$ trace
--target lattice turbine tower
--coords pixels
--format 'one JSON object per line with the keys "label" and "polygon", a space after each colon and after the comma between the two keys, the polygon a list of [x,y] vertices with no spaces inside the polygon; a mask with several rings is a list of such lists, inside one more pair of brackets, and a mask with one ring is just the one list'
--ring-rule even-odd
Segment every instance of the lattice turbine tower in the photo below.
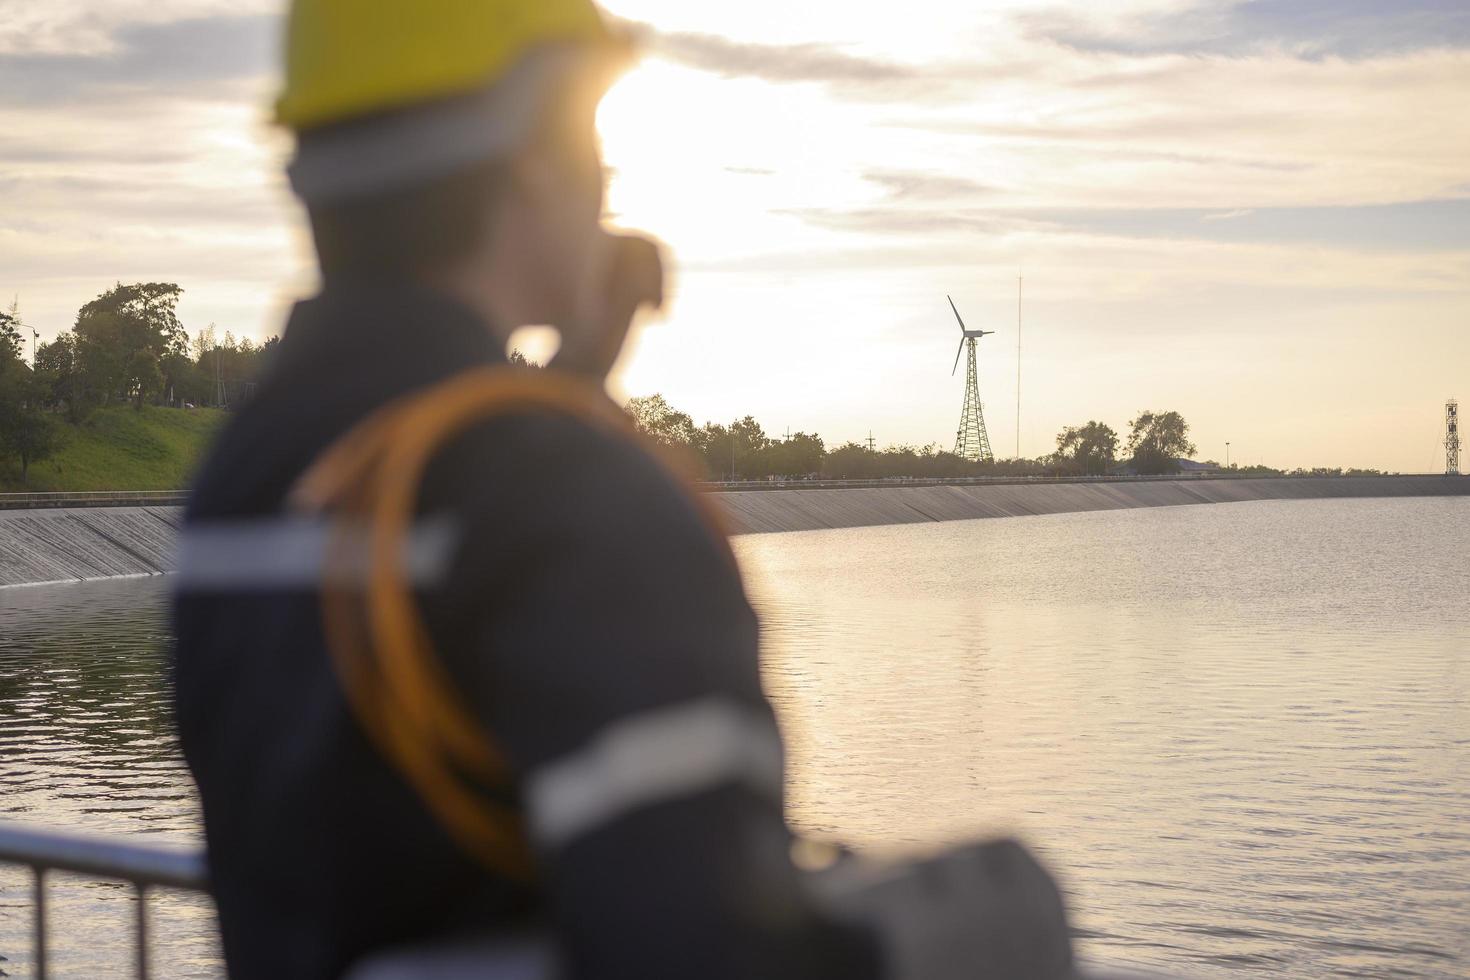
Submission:
{"label": "lattice turbine tower", "polygon": [[1460,475],[1460,443],[1458,419],[1458,401],[1452,398],[1446,402],[1445,412],[1446,416],[1446,433],[1444,446],[1446,450],[1446,475]]}
{"label": "lattice turbine tower", "polygon": [[956,372],[961,354],[967,352],[967,373],[965,397],[956,437],[954,453],[966,460],[990,462],[994,459],[983,416],[983,405],[979,396],[976,362],[976,344],[979,339],[996,331],[970,330],[966,328],[951,297],[947,296],[962,333],[952,373]]}

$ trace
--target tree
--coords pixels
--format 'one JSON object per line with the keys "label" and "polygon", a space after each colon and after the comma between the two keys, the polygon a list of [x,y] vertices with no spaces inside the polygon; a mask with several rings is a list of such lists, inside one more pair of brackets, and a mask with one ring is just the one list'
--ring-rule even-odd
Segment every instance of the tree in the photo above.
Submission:
{"label": "tree", "polygon": [[1081,427],[1066,427],[1057,437],[1057,457],[1079,472],[1086,475],[1105,475],[1114,463],[1119,443],[1117,434],[1109,425],[1091,420]]}
{"label": "tree", "polygon": [[15,314],[0,310],[0,364],[12,359],[17,361],[21,360],[23,347],[22,338],[19,328],[21,323]]}
{"label": "tree", "polygon": [[725,426],[715,423],[706,423],[697,434],[697,451],[703,460],[706,475],[710,480],[735,479],[733,441],[729,431]]}
{"label": "tree", "polygon": [[103,401],[136,397],[140,408],[147,395],[158,393],[184,380],[162,375],[161,364],[178,365],[189,353],[189,339],[175,313],[183,289],[174,283],[119,284],[82,307],[73,328],[79,342],[77,362],[95,396]]}
{"label": "tree", "polygon": [[[191,345],[186,346],[193,358],[191,370],[179,372],[178,388],[174,393],[174,399],[197,404],[213,404],[222,408],[240,404],[250,398],[255,386],[279,347],[280,337],[272,336],[257,346],[246,337],[237,342],[231,331],[225,331],[221,342],[215,325],[211,323],[197,334]],[[164,372],[166,384],[174,385],[174,379],[165,363]]]}
{"label": "tree", "polygon": [[1128,444],[1134,472],[1147,475],[1173,473],[1178,471],[1177,459],[1190,457],[1197,449],[1188,438],[1189,426],[1178,412],[1154,412],[1146,409],[1130,422],[1131,432]]}
{"label": "tree", "polygon": [[[22,483],[27,482],[29,464],[51,457],[60,446],[60,434],[54,420],[42,405],[43,388],[29,368],[17,358],[0,369],[0,456],[16,457],[21,464]],[[0,359],[7,356],[4,351],[0,351]]]}
{"label": "tree", "polygon": [[857,443],[850,441],[825,454],[823,475],[835,479],[874,479],[878,465],[878,454]]}
{"label": "tree", "polygon": [[689,449],[698,448],[698,431],[689,415],[672,407],[660,393],[649,396],[631,398],[625,407],[636,428],[655,442],[665,446]]}
{"label": "tree", "polygon": [[757,421],[748,415],[729,424],[728,428],[734,460],[732,468],[738,478],[753,479],[766,475],[761,464],[761,458],[771,441]]}
{"label": "tree", "polygon": [[49,407],[65,409],[67,420],[74,424],[85,421],[92,411],[105,400],[104,392],[111,363],[105,351],[97,348],[72,331],[60,334],[54,341],[40,346],[37,351],[35,367],[42,400]]}
{"label": "tree", "polygon": [[158,356],[149,350],[141,349],[132,353],[128,360],[125,373],[127,388],[135,397],[135,407],[138,411],[142,410],[145,398],[161,391],[166,383]]}
{"label": "tree", "polygon": [[819,473],[826,455],[824,443],[819,435],[798,432],[784,440],[770,443],[763,452],[761,462],[762,475],[801,476]]}

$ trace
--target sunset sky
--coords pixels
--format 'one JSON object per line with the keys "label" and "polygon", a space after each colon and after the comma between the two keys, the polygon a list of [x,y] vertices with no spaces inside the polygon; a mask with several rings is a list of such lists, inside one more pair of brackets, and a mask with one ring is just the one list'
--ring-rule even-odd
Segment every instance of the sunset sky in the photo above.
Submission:
{"label": "sunset sky", "polygon": [[[641,332],[613,381],[618,394],[661,393],[702,422],[753,413],[770,432],[817,431],[828,440],[953,445],[964,375],[949,376],[958,332],[944,297],[951,292],[970,326],[998,331],[982,341],[981,391],[996,453],[1016,453],[1016,274],[1026,282],[1021,454],[1050,452],[1058,428],[1096,418],[1122,429],[1139,408],[1176,409],[1191,420],[1200,455],[1285,466],[1345,465],[1423,471],[1442,467],[1442,400],[1470,394],[1470,6],[1463,0],[1166,0],[855,3],[614,0],[605,9],[640,26],[646,57],[608,96],[602,116],[615,221],[662,237],[677,260],[670,314]],[[70,326],[78,307],[117,281],[171,280],[187,290],[180,314],[191,333],[209,323],[258,340],[279,331],[288,304],[314,287],[302,222],[280,175],[290,143],[265,122],[275,79],[280,0],[0,0],[0,295],[47,339]]]}

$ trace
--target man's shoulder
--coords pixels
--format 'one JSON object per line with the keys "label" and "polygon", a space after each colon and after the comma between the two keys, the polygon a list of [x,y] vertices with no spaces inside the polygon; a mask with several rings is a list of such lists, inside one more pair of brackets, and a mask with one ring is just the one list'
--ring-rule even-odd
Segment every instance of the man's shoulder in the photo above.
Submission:
{"label": "man's shoulder", "polygon": [[724,536],[707,505],[697,495],[678,461],[632,431],[564,411],[529,407],[479,419],[439,447],[425,473],[420,497],[422,509],[467,512],[466,517],[500,523],[547,518],[584,532],[595,525],[602,534],[612,534],[633,524],[667,533],[683,530],[698,535]]}

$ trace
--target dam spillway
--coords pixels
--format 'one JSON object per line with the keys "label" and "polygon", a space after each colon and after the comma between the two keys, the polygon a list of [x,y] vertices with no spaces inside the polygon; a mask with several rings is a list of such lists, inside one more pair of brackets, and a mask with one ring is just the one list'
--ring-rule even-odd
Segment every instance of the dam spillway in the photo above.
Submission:
{"label": "dam spillway", "polygon": [[1442,476],[1395,476],[1391,477],[1295,477],[1248,479],[1180,479],[906,486],[847,489],[809,489],[732,491],[719,494],[732,534],[764,533],[1172,506],[1269,500],[1470,495],[1470,478]]}
{"label": "dam spillway", "polygon": [[[1109,480],[1049,483],[1031,482],[981,484],[713,491],[732,534],[754,534],[1200,504],[1295,499],[1470,496],[1470,478],[1444,476],[1316,477],[1312,478]],[[174,568],[174,549],[183,508],[175,506],[114,506],[0,510],[0,589],[15,586],[167,573]]]}
{"label": "dam spillway", "polygon": [[0,587],[162,574],[173,569],[175,544],[182,519],[182,507],[149,506],[145,507],[92,507],[14,510],[0,510]]}

